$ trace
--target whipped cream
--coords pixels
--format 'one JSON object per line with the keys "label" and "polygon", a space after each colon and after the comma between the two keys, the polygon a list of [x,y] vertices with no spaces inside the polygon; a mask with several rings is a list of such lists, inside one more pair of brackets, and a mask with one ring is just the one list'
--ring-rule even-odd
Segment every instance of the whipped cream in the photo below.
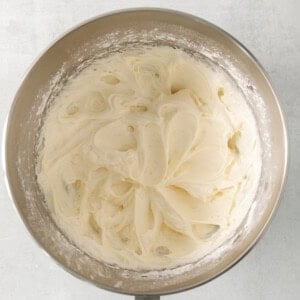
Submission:
{"label": "whipped cream", "polygon": [[97,259],[131,269],[157,269],[173,267],[199,259],[215,249],[232,235],[247,213],[257,189],[261,168],[260,143],[254,118],[242,94],[226,74],[190,57],[184,52],[165,47],[139,49],[115,54],[95,61],[67,83],[48,111],[41,134],[37,173],[39,183],[54,219],[62,230],[77,246]]}

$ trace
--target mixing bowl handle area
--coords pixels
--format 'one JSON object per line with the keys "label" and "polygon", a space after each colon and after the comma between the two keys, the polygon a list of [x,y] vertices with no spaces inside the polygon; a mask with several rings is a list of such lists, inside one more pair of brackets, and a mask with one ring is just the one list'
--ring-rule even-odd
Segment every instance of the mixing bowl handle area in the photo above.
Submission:
{"label": "mixing bowl handle area", "polygon": [[151,295],[148,295],[144,296],[135,296],[135,300],[159,300],[160,298],[160,296],[158,295],[153,295],[149,296]]}

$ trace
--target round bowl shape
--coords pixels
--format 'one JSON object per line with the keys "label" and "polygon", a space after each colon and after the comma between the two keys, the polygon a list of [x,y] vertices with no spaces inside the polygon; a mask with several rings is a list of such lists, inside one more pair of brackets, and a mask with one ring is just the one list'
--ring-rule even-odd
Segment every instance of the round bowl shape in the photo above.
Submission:
{"label": "round bowl shape", "polygon": [[[190,15],[168,10],[147,9],[121,11],[98,17],[74,29],[55,42],[35,63],[24,79],[16,95],[8,117],[4,140],[5,168],[8,188],[23,221],[34,238],[43,249],[68,271],[103,288],[122,293],[141,295],[167,294],[200,285],[225,271],[242,257],[256,242],[269,221],[278,202],[284,181],[287,161],[287,137],[282,113],[275,94],[265,73],[257,61],[239,42],[217,27],[203,20]],[[142,45],[167,45],[182,49],[199,59],[204,60],[227,72],[244,94],[257,120],[262,147],[262,172],[257,194],[247,216],[234,235],[222,247],[195,263],[169,270],[146,272],[121,269],[96,260],[79,249],[63,235],[50,216],[42,194],[37,183],[35,169],[36,155],[36,143],[46,110],[51,101],[63,86],[69,76],[79,71],[96,57],[101,57],[113,52]]]}

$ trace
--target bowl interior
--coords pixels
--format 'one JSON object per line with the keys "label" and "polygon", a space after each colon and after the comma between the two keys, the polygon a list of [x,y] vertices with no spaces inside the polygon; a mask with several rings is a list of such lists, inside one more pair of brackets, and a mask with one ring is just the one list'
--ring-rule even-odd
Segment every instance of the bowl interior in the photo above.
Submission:
{"label": "bowl interior", "polygon": [[[255,242],[268,222],[278,201],[285,174],[287,149],[285,128],[279,105],[268,80],[255,60],[233,39],[215,26],[195,17],[176,12],[161,10],[130,10],[100,17],[78,27],[59,40],[46,51],[36,62],[25,78],[15,97],[7,122],[5,148],[6,172],[10,192],[25,224],[37,242],[58,262],[70,272],[107,289],[130,294],[161,294],[173,292],[199,285],[221,273],[237,261]],[[223,69],[228,73],[243,92],[256,118],[262,145],[263,162],[261,179],[255,200],[246,218],[234,235],[219,252],[219,258],[215,260],[213,253],[193,264],[170,270],[143,272],[121,269],[107,265],[92,258],[73,245],[60,231],[50,217],[42,194],[39,189],[35,175],[36,142],[48,105],[62,87],[69,76],[77,72],[95,58],[107,55],[113,51],[118,51],[138,45],[167,45],[185,50],[197,58],[206,60]]]}

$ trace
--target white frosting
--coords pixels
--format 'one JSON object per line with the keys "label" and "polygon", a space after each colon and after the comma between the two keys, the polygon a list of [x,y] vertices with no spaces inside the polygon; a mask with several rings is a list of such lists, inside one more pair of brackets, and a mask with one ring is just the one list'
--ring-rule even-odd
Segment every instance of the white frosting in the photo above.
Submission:
{"label": "white frosting", "polygon": [[115,54],[96,61],[69,82],[55,100],[46,117],[41,136],[41,148],[38,161],[38,179],[50,209],[57,223],[75,244],[95,258],[127,268],[157,269],[177,266],[200,258],[217,247],[231,235],[245,216],[255,195],[259,179],[261,164],[259,139],[254,118],[242,95],[225,73],[212,69],[203,63],[195,60],[183,52],[165,47],[157,47]]}

